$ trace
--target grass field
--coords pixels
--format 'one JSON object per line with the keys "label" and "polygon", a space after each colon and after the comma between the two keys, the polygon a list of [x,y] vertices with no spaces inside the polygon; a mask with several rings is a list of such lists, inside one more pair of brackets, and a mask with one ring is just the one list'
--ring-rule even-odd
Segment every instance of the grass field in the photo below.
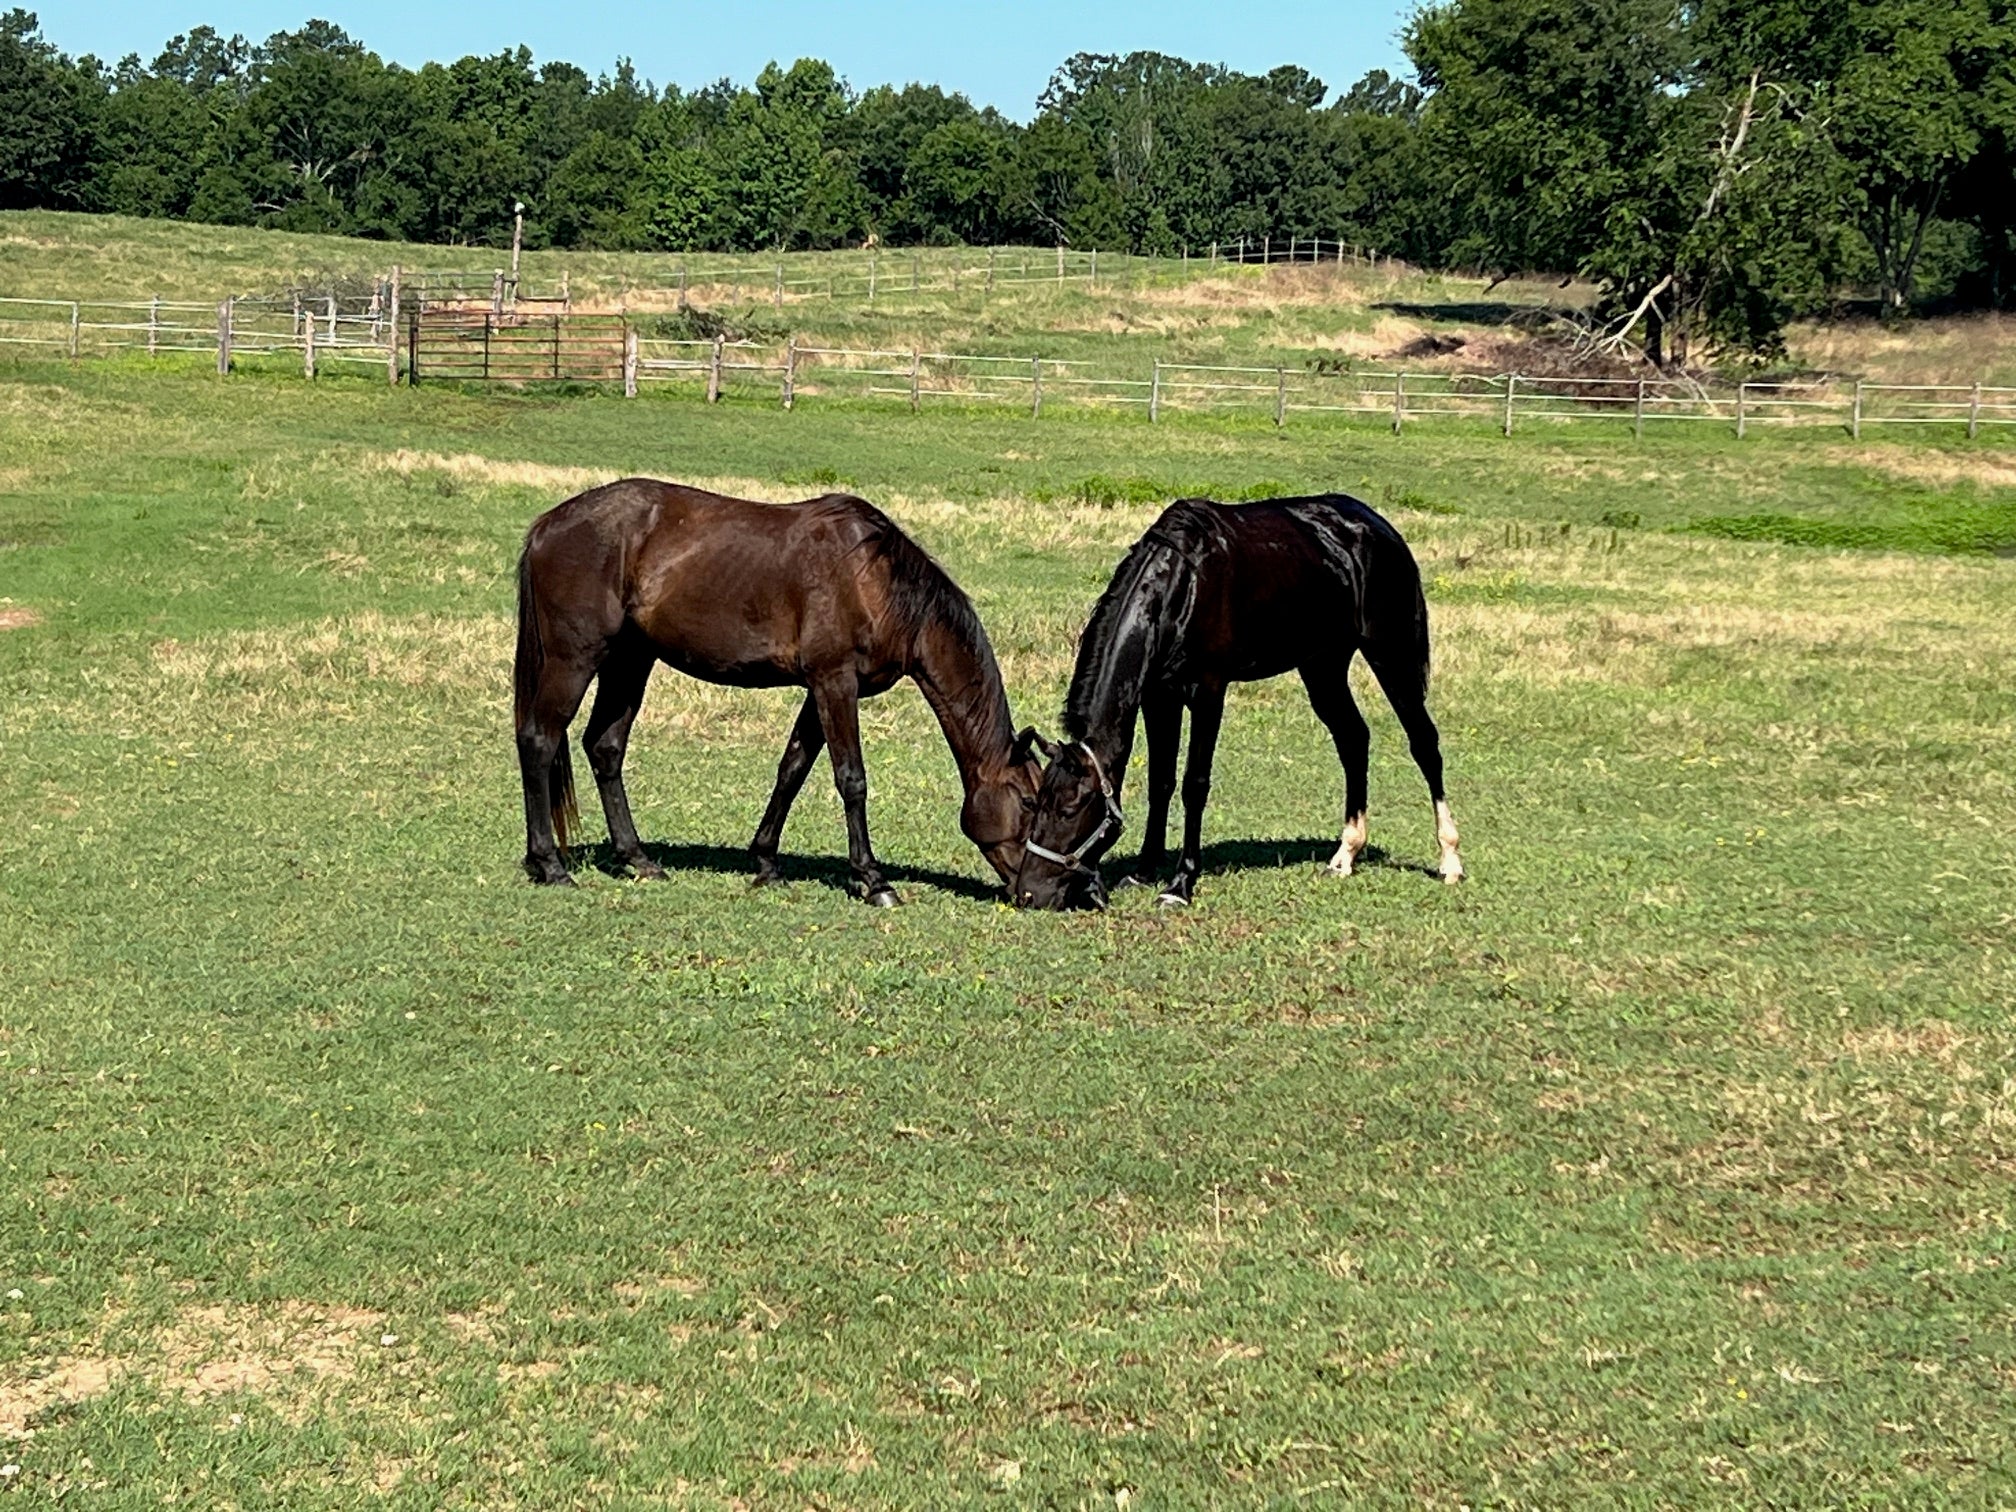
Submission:
{"label": "grass field", "polygon": [[[1121,1506],[2008,1505],[2015,1497],[2016,954],[2016,560],[2016,455],[1996,447],[1564,432],[1493,434],[1139,419],[522,397],[88,365],[0,365],[0,1350],[0,1493],[102,1506]],[[632,800],[674,879],[641,886],[585,866],[566,897],[527,887],[507,712],[512,563],[526,521],[586,483],[638,471],[786,499],[842,485],[884,503],[974,594],[1023,717],[1052,724],[1081,622],[1113,562],[1168,494],[1348,487],[1389,508],[1421,557],[1436,623],[1437,708],[1472,880],[1437,885],[1426,796],[1374,695],[1373,864],[1348,882],[1325,877],[1341,782],[1327,738],[1291,682],[1237,689],[1226,718],[1198,907],[1170,916],[1136,893],[1102,916],[1024,916],[1001,906],[956,826],[957,778],[922,701],[906,687],[864,710],[874,832],[907,906],[881,915],[849,901],[838,802],[817,774],[784,841],[788,887],[752,893],[742,858],[796,702],[659,676],[632,746]],[[1729,539],[1771,533],[1943,555]]]}

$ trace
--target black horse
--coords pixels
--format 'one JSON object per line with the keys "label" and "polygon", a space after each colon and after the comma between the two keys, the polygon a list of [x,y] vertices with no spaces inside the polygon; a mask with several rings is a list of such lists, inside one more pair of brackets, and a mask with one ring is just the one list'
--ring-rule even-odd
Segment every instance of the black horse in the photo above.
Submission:
{"label": "black horse", "polygon": [[1021,906],[1102,907],[1105,894],[1096,864],[1120,832],[1120,797],[1139,712],[1147,733],[1149,769],[1148,826],[1133,882],[1151,883],[1161,868],[1183,709],[1191,713],[1190,744],[1183,782],[1185,821],[1181,857],[1161,902],[1178,906],[1191,901],[1198,873],[1201,825],[1227,685],[1299,671],[1316,713],[1331,732],[1346,778],[1342,837],[1329,869],[1348,876],[1365,844],[1369,731],[1353,699],[1348,675],[1353,656],[1362,651],[1400,720],[1434,803],[1441,876],[1452,884],[1463,876],[1456,829],[1445,798],[1438,732],[1425,707],[1430,662],[1428,620],[1418,566],[1399,532],[1370,506],[1343,494],[1229,505],[1187,499],[1171,505],[1128,552],[1099,601],[1081,641],[1064,713],[1066,744],[1042,743],[1049,761],[1013,895]]}

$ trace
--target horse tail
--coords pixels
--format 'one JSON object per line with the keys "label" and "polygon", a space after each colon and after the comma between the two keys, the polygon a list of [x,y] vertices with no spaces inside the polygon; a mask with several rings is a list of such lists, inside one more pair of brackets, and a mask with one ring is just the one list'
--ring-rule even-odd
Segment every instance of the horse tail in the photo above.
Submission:
{"label": "horse tail", "polygon": [[[529,541],[518,566],[518,633],[514,672],[514,724],[521,735],[528,727],[537,698],[545,660],[545,652],[533,590],[531,554]],[[549,794],[556,841],[563,853],[568,848],[572,834],[579,826],[579,812],[574,789],[569,748],[564,731],[549,770]]]}

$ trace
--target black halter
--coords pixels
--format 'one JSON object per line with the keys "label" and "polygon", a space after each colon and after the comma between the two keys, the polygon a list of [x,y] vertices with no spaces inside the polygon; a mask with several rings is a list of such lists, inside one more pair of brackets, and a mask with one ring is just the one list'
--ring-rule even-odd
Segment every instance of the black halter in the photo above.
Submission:
{"label": "black halter", "polygon": [[1030,840],[1025,843],[1025,852],[1062,866],[1066,871],[1096,874],[1095,869],[1085,864],[1082,857],[1110,833],[1117,837],[1124,826],[1124,816],[1115,799],[1113,789],[1096,755],[1089,745],[1080,741],[1079,745],[1097,778],[1107,811],[1093,831],[1073,850],[1067,853],[1053,851]]}

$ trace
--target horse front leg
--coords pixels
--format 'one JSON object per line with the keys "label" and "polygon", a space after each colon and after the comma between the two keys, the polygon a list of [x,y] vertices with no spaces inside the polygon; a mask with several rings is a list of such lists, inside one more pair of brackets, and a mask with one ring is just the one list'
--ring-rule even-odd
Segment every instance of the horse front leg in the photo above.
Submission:
{"label": "horse front leg", "polygon": [[851,674],[814,683],[813,694],[829,751],[836,787],[845,808],[849,842],[849,854],[858,894],[873,907],[895,907],[900,900],[886,880],[872,851],[867,820],[867,783],[858,727],[858,683]]}
{"label": "horse front leg", "polygon": [[1184,811],[1184,839],[1175,876],[1158,901],[1165,906],[1182,906],[1190,904],[1201,865],[1201,821],[1210,791],[1212,765],[1223,712],[1225,689],[1220,685],[1200,688],[1192,701],[1189,745],[1182,784]]}
{"label": "horse front leg", "polygon": [[1121,886],[1152,886],[1164,863],[1168,809],[1176,787],[1176,765],[1181,732],[1182,704],[1173,696],[1158,694],[1143,701],[1142,716],[1148,751],[1148,802],[1141,849],[1133,871],[1121,881]]}
{"label": "horse front leg", "polygon": [[779,764],[775,787],[749,848],[756,867],[753,885],[762,886],[781,880],[777,860],[782,833],[793,803],[826,741],[815,696],[809,692],[795,722]]}

